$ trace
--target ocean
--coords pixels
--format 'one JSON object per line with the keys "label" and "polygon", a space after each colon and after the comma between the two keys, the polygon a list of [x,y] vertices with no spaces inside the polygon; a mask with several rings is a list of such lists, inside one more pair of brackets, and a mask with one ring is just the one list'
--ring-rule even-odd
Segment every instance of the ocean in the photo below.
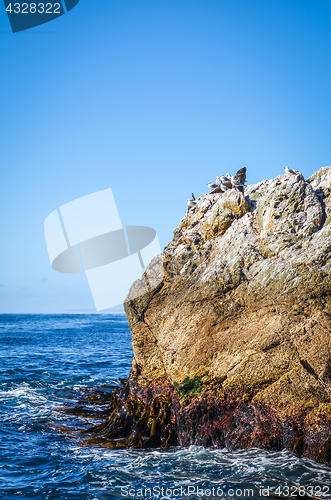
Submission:
{"label": "ocean", "polygon": [[[114,450],[80,444],[74,435],[70,438],[59,430],[62,424],[70,425],[70,417],[55,410],[77,400],[81,394],[93,388],[110,392],[110,386],[119,385],[119,378],[128,377],[132,358],[129,327],[125,315],[99,314],[26,315],[2,314],[0,318],[0,498],[8,500],[20,498],[27,499],[92,500],[148,498],[160,499],[191,498],[316,498],[331,498],[331,469],[306,459],[299,459],[288,451],[270,452],[255,449],[232,452],[227,450],[198,447],[140,450]],[[87,421],[85,417],[72,417],[73,426]]]}

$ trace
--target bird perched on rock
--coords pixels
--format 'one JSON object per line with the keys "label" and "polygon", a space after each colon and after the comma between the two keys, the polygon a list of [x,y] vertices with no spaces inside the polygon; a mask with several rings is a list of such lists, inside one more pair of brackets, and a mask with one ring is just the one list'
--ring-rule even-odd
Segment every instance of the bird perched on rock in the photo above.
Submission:
{"label": "bird perched on rock", "polygon": [[244,168],[239,169],[236,174],[235,173],[234,179],[238,180],[240,183],[245,184],[246,180],[246,167],[242,167]]}
{"label": "bird perched on rock", "polygon": [[188,207],[188,211],[190,208],[195,208],[197,203],[196,201],[188,199],[187,202],[189,209]]}
{"label": "bird perched on rock", "polygon": [[228,181],[228,178],[222,174],[219,178],[220,178],[221,182],[224,183]]}
{"label": "bird perched on rock", "polygon": [[197,202],[193,193],[191,193],[192,199],[188,199],[187,201],[188,207],[188,211],[190,208],[194,208],[196,206]]}
{"label": "bird perched on rock", "polygon": [[229,173],[227,173],[226,176],[222,175],[221,174],[220,178],[222,182],[226,187],[230,188],[232,187],[231,182],[231,177]]}
{"label": "bird perched on rock", "polygon": [[209,182],[207,184],[209,188],[209,189],[213,190],[219,186],[217,184],[213,184]]}
{"label": "bird perched on rock", "polygon": [[285,168],[285,174],[290,174],[295,175],[299,173],[298,171],[290,169],[288,166],[283,167]]}
{"label": "bird perched on rock", "polygon": [[222,192],[224,192],[228,190],[230,188],[228,187],[224,184],[222,184],[224,183],[220,184],[220,188]]}
{"label": "bird perched on rock", "polygon": [[231,177],[231,181],[232,187],[235,187],[233,188],[238,189],[243,192],[243,187],[244,187],[242,183],[235,179],[235,177]]}

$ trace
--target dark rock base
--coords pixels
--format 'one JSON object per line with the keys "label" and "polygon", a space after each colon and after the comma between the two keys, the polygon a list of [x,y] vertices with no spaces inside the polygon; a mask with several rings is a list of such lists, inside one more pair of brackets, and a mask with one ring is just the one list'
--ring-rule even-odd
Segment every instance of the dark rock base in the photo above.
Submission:
{"label": "dark rock base", "polygon": [[272,408],[261,403],[250,401],[245,394],[241,396],[229,394],[214,386],[205,388],[199,395],[182,397],[164,381],[159,383],[154,382],[146,387],[142,388],[133,385],[131,389],[134,394],[144,400],[148,400],[156,394],[165,394],[170,404],[174,436],[173,443],[182,446],[197,445],[209,447],[236,449],[258,448],[279,451],[285,448],[291,451],[300,457],[306,457],[321,463],[331,466],[331,420],[323,414],[313,415],[310,407]]}

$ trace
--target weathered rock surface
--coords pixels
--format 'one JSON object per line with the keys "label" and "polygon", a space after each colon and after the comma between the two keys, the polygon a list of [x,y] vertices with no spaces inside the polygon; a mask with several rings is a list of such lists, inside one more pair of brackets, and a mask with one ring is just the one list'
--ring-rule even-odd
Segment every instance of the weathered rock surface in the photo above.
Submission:
{"label": "weathered rock surface", "polygon": [[[331,167],[323,167],[305,182],[303,175],[283,175],[247,187],[244,194],[231,189],[222,195],[203,195],[197,201],[197,206],[186,214],[175,231],[173,241],[164,249],[164,255],[154,260],[147,270],[148,280],[162,271],[165,275],[162,283],[145,295],[127,302],[125,307],[131,330],[134,355],[131,377],[141,392],[162,383],[177,395],[176,422],[179,443],[240,447],[257,446],[275,449],[284,447],[331,465]],[[198,380],[200,393],[195,391],[181,398],[181,390],[191,380]],[[138,280],[132,288],[131,294],[141,286]]]}

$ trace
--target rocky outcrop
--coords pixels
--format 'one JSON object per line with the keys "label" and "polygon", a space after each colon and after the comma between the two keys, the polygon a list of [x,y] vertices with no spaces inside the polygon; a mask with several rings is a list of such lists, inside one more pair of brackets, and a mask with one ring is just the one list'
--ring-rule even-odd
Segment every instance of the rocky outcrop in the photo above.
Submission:
{"label": "rocky outcrop", "polygon": [[[125,308],[130,326],[134,353],[131,378],[140,393],[159,382],[173,390],[178,442],[184,444],[199,444],[236,447],[257,446],[274,449],[285,447],[331,465],[331,167],[323,167],[306,181],[300,173],[283,175],[247,187],[244,193],[233,190],[220,194],[203,195],[181,221],[163,255],[155,258],[147,270],[145,280],[164,272],[163,282],[145,295],[127,302]],[[138,281],[133,286],[131,294],[143,284]]]}

